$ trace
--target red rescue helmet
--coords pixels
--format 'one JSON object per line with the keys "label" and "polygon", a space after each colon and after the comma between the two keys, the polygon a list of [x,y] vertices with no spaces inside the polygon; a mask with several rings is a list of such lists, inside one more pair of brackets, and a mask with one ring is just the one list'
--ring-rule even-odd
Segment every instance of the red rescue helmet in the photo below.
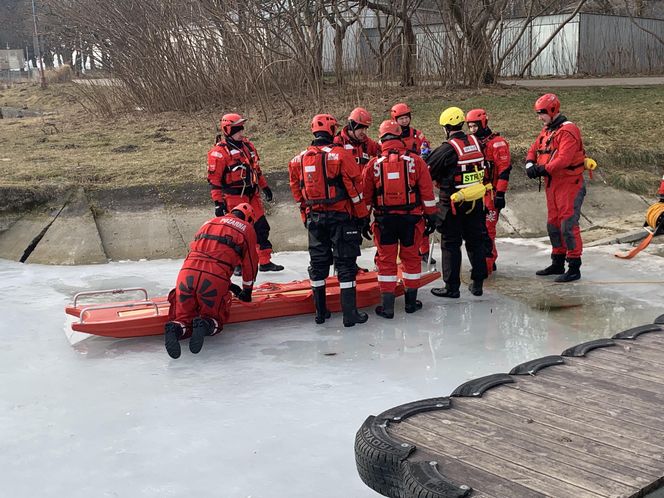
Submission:
{"label": "red rescue helmet", "polygon": [[251,224],[253,224],[255,220],[255,213],[253,207],[248,203],[240,203],[231,209],[231,213],[238,211],[243,215],[245,221]]}
{"label": "red rescue helmet", "polygon": [[235,113],[229,113],[222,116],[220,123],[220,127],[225,136],[229,136],[233,134],[231,131],[232,128],[242,126],[247,120],[239,114]]}
{"label": "red rescue helmet", "polygon": [[372,122],[372,117],[370,113],[365,109],[361,107],[357,107],[349,114],[348,120],[352,130],[362,127],[367,127],[371,126]]}
{"label": "red rescue helmet", "polygon": [[381,123],[379,130],[379,137],[381,140],[385,137],[389,135],[399,138],[401,136],[402,130],[400,125],[396,121],[392,120],[386,120]]}
{"label": "red rescue helmet", "polygon": [[560,102],[558,98],[555,94],[550,93],[544,95],[537,99],[534,105],[534,110],[539,114],[548,114],[552,119],[559,113],[560,109]]}
{"label": "red rescue helmet", "polygon": [[325,132],[333,136],[335,135],[337,126],[337,121],[335,117],[329,114],[319,114],[314,116],[311,123],[311,129],[312,133],[321,132]]}
{"label": "red rescue helmet", "polygon": [[392,118],[396,120],[399,116],[408,115],[410,116],[411,110],[407,104],[403,103],[397,103],[391,108],[391,112],[390,114]]}
{"label": "red rescue helmet", "polygon": [[466,122],[478,122],[481,128],[486,128],[488,123],[488,118],[485,109],[471,109],[466,115]]}

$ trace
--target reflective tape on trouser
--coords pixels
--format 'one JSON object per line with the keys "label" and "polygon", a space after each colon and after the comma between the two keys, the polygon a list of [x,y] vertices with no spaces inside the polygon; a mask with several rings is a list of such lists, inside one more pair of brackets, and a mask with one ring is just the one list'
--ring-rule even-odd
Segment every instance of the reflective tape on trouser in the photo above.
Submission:
{"label": "reflective tape on trouser", "polygon": [[347,282],[341,282],[339,283],[340,289],[354,288],[356,285],[356,281],[349,281]]}
{"label": "reflective tape on trouser", "polygon": [[325,286],[325,280],[310,280],[311,287],[316,288]]}

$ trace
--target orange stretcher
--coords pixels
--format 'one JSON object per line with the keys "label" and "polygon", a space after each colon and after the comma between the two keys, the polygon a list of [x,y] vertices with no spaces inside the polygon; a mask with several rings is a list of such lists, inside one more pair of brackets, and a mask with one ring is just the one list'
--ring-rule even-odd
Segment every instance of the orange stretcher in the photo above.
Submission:
{"label": "orange stretcher", "polygon": [[[150,299],[146,290],[141,288],[132,288],[84,292],[75,295],[73,303],[65,308],[65,313],[79,319],[71,325],[73,331],[96,335],[117,338],[129,338],[163,334],[165,324],[168,320],[169,303],[166,296]],[[246,304],[233,296],[228,323],[235,323],[304,314],[313,314],[315,310],[309,279],[285,283],[264,283],[253,289],[252,302]],[[357,275],[356,285],[358,309],[378,304],[381,299],[376,272],[362,272]],[[130,301],[87,304],[80,304],[81,300],[94,296],[109,295],[122,295],[131,292],[139,292],[143,294],[143,299]],[[326,282],[327,294],[327,307],[331,312],[341,311],[339,282],[336,277],[329,277]],[[430,271],[421,274],[420,287],[441,278],[440,272]],[[403,281],[399,280],[395,292],[397,296],[403,295],[404,291]]]}

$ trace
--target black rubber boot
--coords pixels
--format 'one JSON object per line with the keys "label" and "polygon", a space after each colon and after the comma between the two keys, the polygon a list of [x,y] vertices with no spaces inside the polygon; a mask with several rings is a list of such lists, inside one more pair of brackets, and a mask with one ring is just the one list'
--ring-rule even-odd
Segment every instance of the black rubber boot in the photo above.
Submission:
{"label": "black rubber boot", "polygon": [[540,276],[557,275],[561,275],[565,273],[565,266],[564,268],[565,256],[563,255],[555,254],[551,255],[552,263],[551,265],[541,270],[536,271],[536,275]]}
{"label": "black rubber boot", "polygon": [[483,280],[472,280],[470,285],[469,286],[469,291],[475,296],[482,296],[483,294]]}
{"label": "black rubber boot", "polygon": [[215,326],[211,319],[204,318],[195,318],[193,321],[191,338],[189,342],[189,349],[191,353],[196,354],[200,352],[203,346],[205,336],[209,336],[213,333]]}
{"label": "black rubber boot", "polygon": [[555,282],[562,283],[569,282],[577,280],[581,278],[580,268],[581,264],[581,258],[571,258],[567,260],[568,262],[568,271],[555,279]]}
{"label": "black rubber boot", "polygon": [[259,270],[263,272],[273,271],[276,272],[284,270],[284,266],[275,264],[272,262],[268,262],[270,263],[259,265]]}
{"label": "black rubber boot", "polygon": [[234,273],[233,271],[234,276],[241,276],[242,274],[242,267],[239,265],[234,268]]}
{"label": "black rubber boot", "polygon": [[356,291],[355,286],[351,288],[343,288],[340,290],[341,294],[341,301],[343,316],[343,323],[344,327],[351,327],[358,323],[364,323],[368,320],[368,316],[366,313],[358,311],[356,305]]}
{"label": "black rubber boot", "polygon": [[453,298],[460,298],[460,293],[458,289],[452,289],[445,287],[440,288],[432,288],[431,291],[432,294],[438,297]]}
{"label": "black rubber boot", "polygon": [[411,289],[407,288],[405,291],[405,309],[406,313],[413,313],[423,308],[422,301],[417,300],[417,289]]}
{"label": "black rubber boot", "polygon": [[316,309],[315,324],[323,324],[325,320],[330,318],[331,314],[326,305],[326,288],[324,285],[319,287],[314,287],[312,288],[315,307]]}
{"label": "black rubber boot", "polygon": [[377,306],[375,309],[376,314],[384,318],[388,319],[392,319],[394,316],[394,311],[395,293],[382,293],[382,305]]}
{"label": "black rubber boot", "polygon": [[176,359],[180,357],[181,353],[181,347],[179,341],[184,332],[181,325],[175,322],[167,322],[165,325],[165,331],[164,335],[165,341],[165,347],[170,357]]}

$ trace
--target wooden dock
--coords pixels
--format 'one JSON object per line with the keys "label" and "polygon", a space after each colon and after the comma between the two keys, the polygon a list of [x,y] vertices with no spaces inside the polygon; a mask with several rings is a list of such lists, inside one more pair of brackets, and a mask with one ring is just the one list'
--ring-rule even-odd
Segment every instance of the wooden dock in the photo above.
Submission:
{"label": "wooden dock", "polygon": [[664,484],[664,314],[655,323],[624,331],[609,339],[600,339],[568,349],[559,356],[548,356],[519,365],[508,374],[495,374],[462,384],[450,396],[417,401],[388,410],[376,417],[370,416],[357,433],[355,444],[356,463],[361,479],[375,491],[392,498],[437,498],[466,497],[525,498],[544,497],[567,498],[641,497]]}

